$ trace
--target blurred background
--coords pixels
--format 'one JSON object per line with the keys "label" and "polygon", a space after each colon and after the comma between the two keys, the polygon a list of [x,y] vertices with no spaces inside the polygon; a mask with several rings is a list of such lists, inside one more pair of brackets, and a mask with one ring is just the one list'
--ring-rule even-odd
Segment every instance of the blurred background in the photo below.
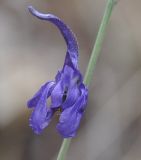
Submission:
{"label": "blurred background", "polygon": [[[60,17],[67,24],[72,28],[78,39],[80,50],[80,69],[84,75],[93,46],[101,19],[105,8],[106,0],[30,0],[26,1],[18,0],[0,0],[0,92],[0,160],[55,160],[62,140],[56,131],[55,126],[57,122],[55,118],[41,136],[34,135],[28,125],[28,120],[31,110],[27,109],[26,104],[27,100],[39,89],[42,84],[49,80],[53,80],[56,73],[63,63],[66,50],[66,46],[64,41],[58,30],[51,24],[37,19],[29,14],[27,10],[27,5],[32,5],[41,12],[50,12]],[[89,93],[89,103],[76,138],[74,138],[72,143],[66,160],[141,160],[141,46],[140,48],[141,40],[141,0],[120,0],[113,12],[104,41],[103,48],[101,52],[90,88]]]}

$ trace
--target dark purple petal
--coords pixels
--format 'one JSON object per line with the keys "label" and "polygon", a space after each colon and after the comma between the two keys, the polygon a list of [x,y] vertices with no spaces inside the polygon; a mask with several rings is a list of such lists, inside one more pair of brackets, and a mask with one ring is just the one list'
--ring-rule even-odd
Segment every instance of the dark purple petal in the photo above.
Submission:
{"label": "dark purple petal", "polygon": [[36,10],[31,6],[28,7],[28,8],[31,14],[32,14],[38,18],[40,19],[49,21],[56,25],[60,31],[64,38],[66,42],[67,46],[67,52],[65,60],[65,64],[63,65],[69,65],[74,68],[78,68],[78,46],[77,41],[75,36],[69,27],[57,17],[51,14],[47,14],[41,13]]}
{"label": "dark purple petal", "polygon": [[82,76],[80,72],[80,71],[70,67],[67,65],[65,65],[65,66],[62,73],[61,79],[66,86],[70,86],[71,84],[71,86],[75,84],[77,84],[79,83],[77,82],[82,83]]}
{"label": "dark purple petal", "polygon": [[59,122],[57,125],[57,129],[61,135],[65,138],[74,137],[76,134],[76,132],[79,126],[81,118],[85,109],[85,107],[87,100],[87,89],[82,84],[81,89],[81,96],[79,96],[75,103],[72,107],[65,109],[62,113],[60,117]]}
{"label": "dark purple petal", "polygon": [[46,83],[42,86],[41,87],[37,93],[27,102],[27,106],[30,108],[35,107],[40,99],[42,95],[42,93],[46,88],[48,84],[49,86],[49,83],[55,84],[53,83],[55,82],[51,81]]}
{"label": "dark purple petal", "polygon": [[77,85],[75,83],[75,85],[69,88],[67,94],[66,99],[62,105],[62,108],[63,110],[72,106],[76,101],[80,95],[80,91]]}
{"label": "dark purple petal", "polygon": [[62,103],[63,99],[64,89],[62,85],[62,82],[61,81],[57,83],[53,90],[51,94],[51,99],[52,105],[51,103],[52,107],[53,108],[59,107]]}
{"label": "dark purple petal", "polygon": [[59,72],[59,76],[57,75],[59,78],[57,78],[57,83],[53,90],[51,94],[52,106],[52,108],[55,108],[60,106],[61,107],[64,109],[64,108],[69,107],[74,104],[76,100],[79,95],[80,91],[79,93],[79,88],[77,82],[79,78],[80,80],[80,76],[78,72],[77,70],[77,72],[73,69],[70,67],[66,65],[63,70],[62,72]]}
{"label": "dark purple petal", "polygon": [[79,107],[77,108],[79,112],[83,113],[85,110],[87,104],[88,98],[88,90],[83,83],[82,83],[79,88],[81,91],[81,95],[80,99],[76,102],[76,106],[78,101],[79,104]]}
{"label": "dark purple petal", "polygon": [[74,78],[74,70],[70,67],[67,65],[65,65],[65,66],[62,73],[61,80],[64,86],[68,87],[71,83],[73,78]]}
{"label": "dark purple petal", "polygon": [[56,83],[60,81],[61,77],[61,71],[58,71],[57,76],[56,74],[55,79]]}
{"label": "dark purple petal", "polygon": [[46,126],[48,126],[49,123],[53,114],[53,110],[47,106],[47,99],[50,95],[50,91],[54,85],[54,83],[52,82],[48,82],[50,83],[47,83],[46,87],[41,93],[40,98],[33,111],[30,118],[30,125],[36,134],[42,133],[41,132]]}
{"label": "dark purple petal", "polygon": [[68,108],[63,111],[60,117],[59,122],[57,125],[57,129],[61,135],[65,138],[74,137],[76,134],[77,129],[79,126],[82,115],[82,114],[77,111],[77,110],[72,107],[70,108]]}
{"label": "dark purple petal", "polygon": [[49,122],[50,122],[54,112],[51,108],[46,108],[42,106],[39,106],[35,108],[35,111],[34,109],[29,120],[29,124],[30,126],[36,134],[40,134],[43,130],[44,128],[48,126]]}

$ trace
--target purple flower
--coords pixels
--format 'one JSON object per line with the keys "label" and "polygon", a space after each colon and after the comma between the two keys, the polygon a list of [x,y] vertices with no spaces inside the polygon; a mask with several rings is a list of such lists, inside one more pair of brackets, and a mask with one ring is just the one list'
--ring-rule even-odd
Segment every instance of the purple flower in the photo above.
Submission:
{"label": "purple flower", "polygon": [[[56,111],[60,111],[60,115],[58,124],[57,125],[57,129],[61,135],[65,138],[74,137],[79,126],[80,122],[81,119],[86,107],[87,99],[88,95],[88,91],[86,87],[83,83],[83,79],[81,74],[78,68],[78,47],[76,39],[73,33],[69,28],[69,27],[62,22],[59,18],[51,14],[44,14],[39,12],[33,8],[34,7],[29,6],[29,11],[35,16],[40,19],[49,21],[57,26],[64,38],[66,42],[67,46],[67,51],[65,61],[62,70],[58,71],[54,81],[51,81],[44,84],[40,89],[33,97],[33,98],[29,100],[27,104],[29,108],[33,108],[33,111],[30,118],[30,125],[36,134],[40,134],[43,130],[46,126],[47,127]],[[48,99],[52,100],[50,105],[46,102],[50,100]]]}

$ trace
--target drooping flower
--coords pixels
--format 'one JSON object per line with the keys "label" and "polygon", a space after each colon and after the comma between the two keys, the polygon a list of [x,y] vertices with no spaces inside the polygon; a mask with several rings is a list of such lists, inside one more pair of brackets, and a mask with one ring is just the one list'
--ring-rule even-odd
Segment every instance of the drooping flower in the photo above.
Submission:
{"label": "drooping flower", "polygon": [[[64,38],[66,42],[67,46],[67,50],[65,60],[63,67],[57,74],[54,81],[50,81],[44,84],[36,94],[29,100],[27,104],[29,108],[33,108],[33,111],[30,118],[30,125],[36,134],[40,134],[43,130],[46,126],[47,127],[56,111],[60,110],[60,114],[59,121],[56,127],[60,134],[65,138],[74,137],[79,126],[80,122],[81,119],[86,107],[87,99],[88,95],[88,91],[86,87],[83,83],[83,79],[81,74],[78,68],[78,46],[77,41],[73,33],[68,26],[63,23],[59,18],[51,14],[45,14],[41,13],[36,10],[31,6],[27,7],[29,8],[30,13],[40,19],[49,21],[57,26]],[[50,99],[49,98],[51,99],[51,103],[50,105],[46,102]]]}

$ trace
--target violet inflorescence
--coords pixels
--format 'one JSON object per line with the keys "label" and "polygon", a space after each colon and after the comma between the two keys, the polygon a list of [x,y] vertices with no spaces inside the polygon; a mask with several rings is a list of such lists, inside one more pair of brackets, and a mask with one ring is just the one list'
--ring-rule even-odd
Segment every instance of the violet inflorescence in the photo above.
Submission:
{"label": "violet inflorescence", "polygon": [[[57,74],[54,81],[50,81],[44,84],[39,90],[33,97],[33,98],[29,100],[27,104],[29,108],[34,108],[30,118],[30,125],[36,134],[40,134],[43,130],[50,122],[55,112],[59,110],[60,114],[59,121],[56,127],[59,133],[65,138],[74,137],[78,128],[83,114],[85,110],[88,96],[88,91],[86,87],[83,82],[83,78],[79,70],[78,65],[78,46],[77,41],[73,33],[68,26],[63,23],[59,18],[51,14],[45,14],[41,13],[36,10],[31,6],[28,6],[30,13],[40,19],[49,21],[57,26],[64,38],[66,42],[67,46],[67,50],[65,60],[63,67]],[[51,98],[51,103],[49,104],[46,102]]]}

